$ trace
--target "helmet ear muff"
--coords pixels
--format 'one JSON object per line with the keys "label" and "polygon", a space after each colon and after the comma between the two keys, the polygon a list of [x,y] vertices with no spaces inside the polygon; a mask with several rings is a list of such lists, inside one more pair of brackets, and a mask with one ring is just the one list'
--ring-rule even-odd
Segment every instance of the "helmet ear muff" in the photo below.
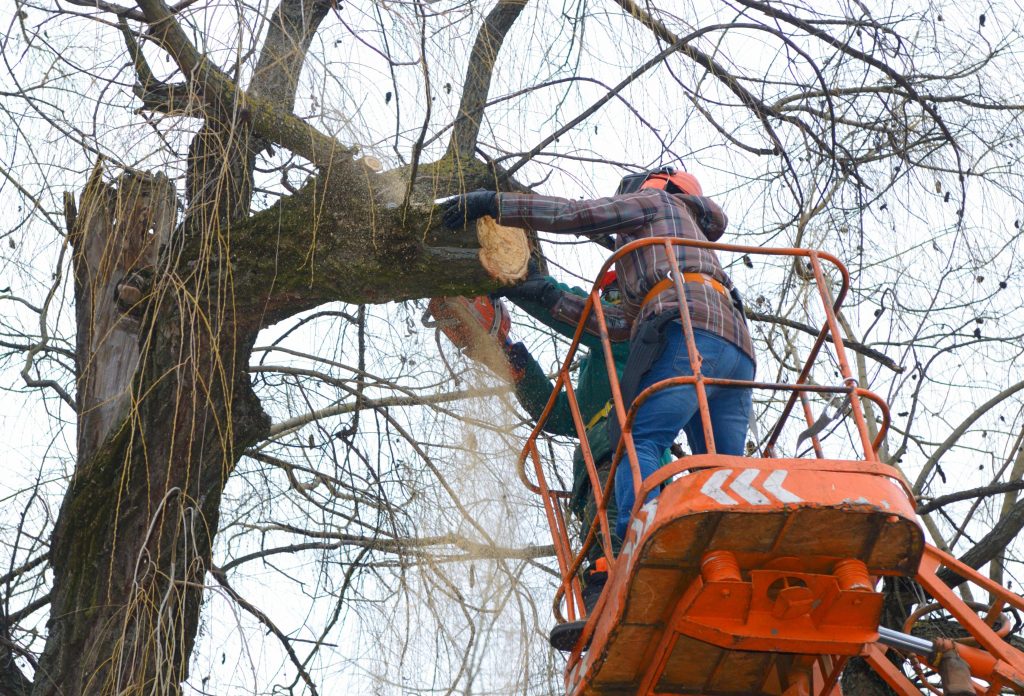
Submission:
{"label": "helmet ear muff", "polygon": [[669,176],[667,174],[658,173],[652,174],[640,185],[640,189],[648,189],[667,190],[670,180]]}

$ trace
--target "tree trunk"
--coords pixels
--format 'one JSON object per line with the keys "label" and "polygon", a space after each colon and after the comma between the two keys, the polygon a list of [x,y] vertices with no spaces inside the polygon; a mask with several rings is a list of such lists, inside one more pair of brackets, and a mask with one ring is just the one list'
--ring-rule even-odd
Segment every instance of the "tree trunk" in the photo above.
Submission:
{"label": "tree trunk", "polygon": [[[105,186],[98,167],[82,195],[81,212],[72,226],[78,327],[79,459],[55,526],[50,553],[54,576],[48,636],[32,694],[176,694],[187,675],[224,486],[242,452],[265,435],[269,426],[246,372],[257,332],[282,318],[329,301],[382,302],[447,294],[478,294],[525,277],[528,248],[523,230],[451,231],[442,229],[433,198],[477,187],[499,188],[504,178],[480,161],[451,158],[419,167],[408,198],[409,172],[401,170],[379,175],[353,157],[354,152],[291,115],[299,73],[315,30],[333,4],[328,0],[283,0],[274,12],[248,93],[201,55],[162,0],[137,0],[151,28],[148,36],[171,55],[189,81],[183,87],[204,109],[204,123],[190,145],[186,173],[186,215],[176,226],[174,188],[165,177],[130,173]],[[249,215],[255,154],[272,141],[315,163],[321,173],[265,211]],[[144,95],[160,92],[130,30],[123,28]]]}
{"label": "tree trunk", "polygon": [[[151,268],[174,223],[174,188],[165,177],[125,173],[112,185],[103,184],[98,167],[84,193],[73,231],[79,350],[79,463],[56,524],[51,550],[54,584],[47,646],[39,665],[34,693],[177,693],[196,632],[203,581],[216,528],[220,493],[241,448],[251,443],[268,426],[244,374],[252,334],[238,335],[232,313],[223,311],[220,300],[192,278],[162,285],[166,293],[158,303],[122,281]],[[147,310],[138,318],[120,313],[116,298]]]}
{"label": "tree trunk", "polygon": [[38,696],[74,693],[107,694],[176,694],[185,678],[199,620],[204,580],[211,558],[223,488],[242,452],[265,434],[269,425],[247,375],[250,351],[259,330],[288,315],[330,300],[380,301],[493,288],[524,277],[529,250],[523,231],[484,225],[479,233],[442,231],[431,205],[402,210],[390,204],[386,187],[360,187],[340,174],[314,180],[297,194],[243,222],[223,225],[228,234],[173,237],[173,188],[165,177],[128,173],[106,186],[98,168],[83,194],[73,233],[79,338],[79,462],[55,527],[51,549],[54,583],[49,633],[33,693]]}

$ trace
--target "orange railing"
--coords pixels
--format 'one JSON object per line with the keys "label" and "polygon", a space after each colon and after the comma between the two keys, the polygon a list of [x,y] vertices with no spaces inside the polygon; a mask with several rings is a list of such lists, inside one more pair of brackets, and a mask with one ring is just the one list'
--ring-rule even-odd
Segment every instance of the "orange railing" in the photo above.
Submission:
{"label": "orange railing", "polygon": [[[779,417],[764,444],[762,457],[774,457],[779,438],[799,398],[808,428],[815,420],[807,394],[846,394],[865,460],[874,468],[879,467],[877,451],[885,437],[890,421],[888,406],[881,397],[858,385],[845,355],[842,333],[836,314],[850,287],[850,274],[837,257],[822,251],[793,248],[766,248],[674,238],[653,238],[634,241],[617,250],[603,265],[599,278],[620,258],[644,246],[660,246],[671,268],[685,340],[694,374],[661,381],[642,391],[630,405],[623,402],[604,314],[596,285],[591,291],[567,355],[560,368],[552,395],[519,457],[518,470],[524,485],[541,496],[555,547],[562,582],[553,602],[556,616],[570,621],[579,618],[582,603],[577,573],[599,535],[605,557],[613,569],[611,530],[607,517],[607,505],[614,486],[615,470],[625,456],[631,469],[636,498],[634,514],[652,489],[675,475],[696,469],[683,459],[664,467],[646,481],[641,481],[631,430],[638,407],[655,392],[675,385],[693,385],[696,391],[708,454],[716,453],[705,388],[711,385],[790,392]],[[744,381],[704,377],[700,370],[701,358],[696,347],[686,301],[686,291],[673,246],[686,246],[752,255],[784,256],[805,259],[810,266],[826,318],[795,383]],[[551,488],[546,480],[536,442],[559,394],[564,388],[598,511],[579,549],[574,552],[561,500],[568,498],[570,492]],[[606,484],[602,487],[586,434],[586,430],[569,372],[591,312],[595,315],[611,389],[611,397],[622,434],[611,462]],[[840,386],[826,386],[807,383],[813,366],[826,340],[834,344],[842,382]],[[881,414],[881,423],[872,441],[860,401],[863,397],[876,404]],[[841,288],[834,299],[821,262],[830,263],[841,275]],[[810,437],[815,457],[825,457],[817,434]],[[536,481],[531,480],[526,471],[526,458],[531,460]],[[567,617],[561,613],[562,598],[566,598]]]}

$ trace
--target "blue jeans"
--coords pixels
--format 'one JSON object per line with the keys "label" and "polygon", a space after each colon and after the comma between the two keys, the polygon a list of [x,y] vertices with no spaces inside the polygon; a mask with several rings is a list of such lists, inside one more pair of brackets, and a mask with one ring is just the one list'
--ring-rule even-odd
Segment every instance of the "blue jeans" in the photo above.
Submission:
{"label": "blue jeans", "polygon": [[[680,430],[685,432],[693,454],[705,454],[707,450],[695,387],[685,385],[662,390],[651,396],[640,408],[633,423],[632,434],[642,478],[646,479],[660,467],[662,454],[672,445]],[[709,385],[706,390],[716,450],[719,454],[744,455],[746,434],[752,407],[752,389]],[[733,344],[709,332],[694,329],[696,348],[702,357],[702,374],[706,377],[743,380],[753,380],[755,367],[751,358]],[[656,382],[673,377],[693,374],[680,321],[673,321],[665,326],[663,352],[640,380],[637,395]],[[632,476],[628,458],[624,456],[617,467],[615,482],[615,493],[618,505],[617,528],[620,538],[624,538],[635,501]],[[657,492],[651,491],[648,501],[656,496]]]}

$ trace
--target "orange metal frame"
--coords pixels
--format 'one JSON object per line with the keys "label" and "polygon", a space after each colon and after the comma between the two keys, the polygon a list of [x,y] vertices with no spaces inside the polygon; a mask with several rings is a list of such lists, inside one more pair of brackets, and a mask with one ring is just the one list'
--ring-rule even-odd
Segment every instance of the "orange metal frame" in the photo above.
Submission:
{"label": "orange metal frame", "polygon": [[[755,680],[734,693],[839,694],[839,675],[850,656],[860,654],[901,695],[921,694],[922,686],[911,681],[884,656],[887,648],[877,643],[882,595],[873,589],[879,575],[910,575],[973,636],[979,647],[959,646],[978,683],[977,693],[997,694],[1002,687],[1024,691],[1024,657],[990,626],[1005,605],[1024,611],[1024,600],[932,547],[924,548],[909,486],[895,469],[879,461],[877,450],[889,427],[889,410],[883,399],[857,384],[846,355],[836,314],[850,287],[850,273],[833,254],[798,248],[773,249],[670,238],[641,239],[620,248],[603,266],[599,278],[616,260],[644,246],[660,246],[671,267],[692,374],[662,381],[639,394],[632,404],[623,403],[597,286],[592,289],[572,343],[556,379],[555,390],[519,458],[520,479],[542,500],[552,535],[561,578],[552,607],[559,622],[584,618],[578,574],[590,547],[600,538],[610,579],[566,667],[567,694],[602,693],[606,689],[635,689],[635,693],[700,693],[700,688],[726,693],[730,670],[745,664]],[[795,384],[714,379],[702,375],[674,246],[690,246],[742,254],[788,256],[805,260],[811,270],[826,318]],[[640,405],[657,390],[691,384],[696,392],[708,454],[680,459],[642,482],[630,428]],[[598,511],[579,549],[571,542],[563,504],[570,492],[549,487],[536,442],[558,394],[564,388]],[[586,429],[569,374],[589,313],[597,319],[616,417],[623,432],[603,487],[586,437]],[[706,391],[711,384],[790,393],[777,422],[765,441],[762,458],[725,457],[716,453]],[[779,459],[775,453],[784,428],[799,398],[809,427],[815,420],[807,395],[845,393],[859,441],[862,460],[827,460],[818,436],[811,437],[814,459]],[[637,501],[633,522],[617,559],[611,553],[611,527],[606,519],[616,469],[624,458],[630,468]],[[799,504],[752,506],[725,497],[723,506],[698,495],[709,488],[719,490],[726,482],[778,486],[790,476],[785,493]],[[799,541],[801,527],[849,519],[871,546],[844,548],[841,542],[814,546]],[[984,619],[955,595],[935,574],[941,564],[998,598]],[[834,343],[841,386],[822,386],[809,383],[812,368],[826,342]],[[882,418],[873,440],[861,405],[861,397],[874,402]],[[745,542],[743,531],[770,527],[779,522],[762,546]],[[822,262],[829,262],[842,283],[833,299]],[[680,550],[689,544],[703,560],[696,564]],[[647,494],[667,483],[659,499],[644,505]],[[664,595],[664,606],[637,598]],[[532,462],[533,480],[526,472],[526,458]]]}
{"label": "orange metal frame", "polygon": [[[612,564],[610,530],[607,519],[607,503],[613,486],[615,471],[625,453],[628,459],[636,491],[640,491],[642,485],[631,433],[632,422],[639,406],[658,390],[681,384],[693,384],[696,389],[708,453],[716,454],[706,394],[706,386],[720,385],[792,392],[764,448],[765,456],[773,456],[778,439],[799,395],[803,393],[849,394],[854,417],[867,461],[877,461],[877,449],[888,431],[890,420],[888,405],[880,396],[858,386],[846,358],[835,310],[841,306],[850,286],[849,272],[838,258],[826,252],[794,248],[767,249],[754,246],[724,244],[676,238],[654,238],[635,241],[616,251],[601,268],[599,278],[620,258],[644,246],[658,245],[664,248],[672,270],[688,352],[696,375],[658,382],[639,394],[629,409],[623,403],[598,288],[592,289],[570,348],[557,376],[551,399],[536,424],[519,459],[519,476],[528,489],[542,497],[549,525],[552,531],[563,583],[555,602],[556,616],[561,617],[558,607],[564,596],[576,594],[576,575],[597,533],[601,534],[607,561]],[[689,314],[686,310],[685,289],[672,247],[677,245],[748,254],[803,257],[809,260],[827,316],[827,323],[820,331],[796,383],[747,382],[700,376],[701,357],[695,346]],[[572,553],[565,520],[557,501],[569,497],[569,491],[551,489],[547,484],[535,443],[561,389],[565,391],[593,491],[602,491],[596,502],[598,513],[586,541],[577,553]],[[592,311],[597,317],[615,413],[623,434],[613,459],[606,486],[601,486],[586,435],[586,430],[569,373],[588,317]],[[834,336],[844,387],[807,384],[816,357],[830,335]],[[870,438],[859,399],[853,396],[868,398],[881,409],[882,423],[873,443]],[[834,265],[841,275],[841,290],[833,301],[821,265],[822,258]],[[567,620],[576,620],[580,597],[570,603]],[[531,481],[526,474],[525,459],[531,458],[537,482]],[[804,413],[808,426],[815,422],[806,404]],[[812,437],[813,447],[820,457],[821,446],[817,437]],[[636,512],[644,498],[638,492]]]}

